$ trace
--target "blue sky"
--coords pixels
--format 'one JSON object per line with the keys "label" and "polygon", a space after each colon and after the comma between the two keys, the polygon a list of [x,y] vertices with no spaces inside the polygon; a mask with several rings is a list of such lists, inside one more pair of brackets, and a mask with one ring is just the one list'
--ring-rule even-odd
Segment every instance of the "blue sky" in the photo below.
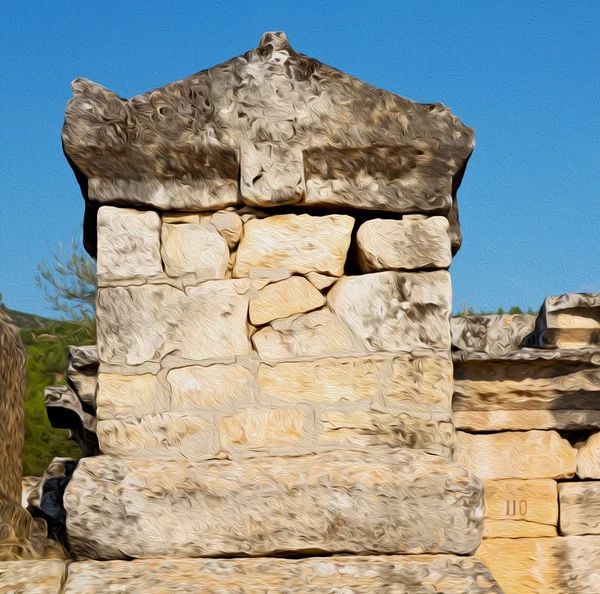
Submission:
{"label": "blue sky", "polygon": [[452,268],[456,309],[466,298],[474,308],[495,309],[500,305],[538,308],[546,295],[600,288],[600,2],[436,2],[418,1],[370,2],[313,0],[244,2],[107,2],[4,1],[0,10],[0,136],[0,290],[8,307],[40,314],[51,314],[33,280],[36,264],[59,242],[67,243],[80,230],[84,203],[61,149],[60,134],[65,104],[71,95],[70,82],[77,77],[86,77],[128,98],[224,61],[255,47],[264,31],[285,30],[295,49],[378,86],[420,102],[441,101],[476,131],[476,147],[459,194],[460,215],[465,240]]}

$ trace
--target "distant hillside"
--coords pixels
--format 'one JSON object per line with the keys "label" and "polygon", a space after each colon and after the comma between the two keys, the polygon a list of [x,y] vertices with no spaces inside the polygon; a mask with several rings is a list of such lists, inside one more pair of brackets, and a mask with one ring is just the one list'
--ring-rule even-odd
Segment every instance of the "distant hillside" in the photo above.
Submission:
{"label": "distant hillside", "polygon": [[53,458],[66,456],[76,458],[80,456],[80,450],[73,442],[68,440],[68,431],[53,429],[48,421],[44,404],[44,389],[50,385],[66,383],[66,375],[68,348],[71,345],[95,344],[95,324],[55,320],[17,311],[1,306],[3,311],[14,325],[18,327],[27,350],[27,379],[25,399],[25,442],[23,456],[23,475],[41,475]]}

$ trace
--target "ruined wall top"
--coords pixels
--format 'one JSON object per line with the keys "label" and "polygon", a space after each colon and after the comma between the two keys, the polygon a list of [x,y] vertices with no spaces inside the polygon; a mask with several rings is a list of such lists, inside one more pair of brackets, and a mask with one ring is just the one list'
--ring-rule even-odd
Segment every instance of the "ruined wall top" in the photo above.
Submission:
{"label": "ruined wall top", "polygon": [[441,104],[419,104],[370,85],[292,50],[284,33],[266,33],[259,46],[248,53],[174,83],[127,100],[88,80],[78,78],[73,84],[74,97],[68,102],[62,135],[65,152],[79,179],[85,196],[95,203],[121,205],[131,204],[166,210],[203,211],[241,204],[265,207],[289,205],[361,209],[407,213],[443,214],[451,220],[454,251],[460,244],[455,195],[474,144],[474,133]]}

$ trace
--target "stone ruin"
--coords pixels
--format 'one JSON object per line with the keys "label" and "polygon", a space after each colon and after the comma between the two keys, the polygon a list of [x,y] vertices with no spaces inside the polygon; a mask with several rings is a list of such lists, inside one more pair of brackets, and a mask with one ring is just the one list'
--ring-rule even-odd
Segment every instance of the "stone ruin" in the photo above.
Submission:
{"label": "stone ruin", "polygon": [[98,262],[97,347],[72,347],[69,359],[69,385],[47,389],[46,402],[52,425],[69,429],[85,457],[77,464],[58,458],[29,496],[29,509],[44,518],[66,545],[72,560],[0,563],[0,592],[94,593],[99,592],[328,592],[478,593],[596,592],[600,559],[600,517],[600,482],[560,482],[575,476],[600,479],[600,407],[593,398],[599,389],[600,296],[570,295],[548,299],[538,316],[483,316],[451,319],[450,262],[461,244],[456,195],[474,144],[474,134],[440,104],[421,105],[376,88],[293,51],[283,33],[272,33],[248,54],[127,101],[88,80],[75,80],[63,130],[64,149],[86,199],[84,244]]}

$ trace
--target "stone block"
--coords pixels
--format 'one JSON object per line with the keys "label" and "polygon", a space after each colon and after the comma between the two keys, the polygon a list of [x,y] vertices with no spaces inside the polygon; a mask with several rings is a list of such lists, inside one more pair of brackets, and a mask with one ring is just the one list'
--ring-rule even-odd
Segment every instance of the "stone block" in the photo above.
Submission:
{"label": "stone block", "polygon": [[450,349],[449,321],[451,306],[451,287],[449,274],[445,271],[422,273],[406,273],[390,271],[342,278],[332,287],[327,296],[327,303],[330,309],[351,328],[362,341],[365,349],[369,351],[411,351],[417,348]]}
{"label": "stone block", "polygon": [[590,481],[592,482],[583,482],[563,483],[559,485],[560,517],[560,530],[563,535],[600,535],[600,482]]}
{"label": "stone block", "polygon": [[452,260],[451,245],[448,220],[440,216],[414,220],[409,218],[400,220],[386,219],[371,219],[361,225],[356,235],[358,263],[361,269],[365,272],[388,270],[404,270],[449,268]]}
{"label": "stone block", "polygon": [[87,346],[70,346],[68,357],[67,382],[81,401],[90,408],[88,410],[95,410],[96,406],[95,402],[97,381],[98,365],[98,354],[96,345],[91,345]]}
{"label": "stone block", "polygon": [[579,430],[600,429],[600,411],[596,410],[521,410],[461,411],[456,411],[454,416],[457,428],[470,432],[496,432],[516,430],[525,431],[534,429],[547,430],[551,429],[562,430]]}
{"label": "stone block", "polygon": [[146,278],[163,274],[160,255],[160,235],[161,219],[155,212],[105,206],[99,209],[97,217],[98,252],[97,261],[97,274],[99,283],[107,283],[118,280],[137,278]]}
{"label": "stone block", "polygon": [[264,559],[160,559],[104,562],[86,561],[72,564],[69,569],[69,577],[63,594],[96,594],[121,591],[124,586],[130,594],[158,594],[181,593],[216,592],[220,594],[265,594],[273,592],[293,592],[297,594],[330,594],[334,592],[349,594],[370,594],[376,592],[434,594],[503,594],[482,562],[471,558],[449,556],[424,556],[340,556],[293,559],[272,558]]}
{"label": "stone block", "polygon": [[488,538],[506,537],[510,538],[552,536],[557,536],[556,528],[558,521],[558,504],[557,483],[552,480],[513,480],[488,480],[484,481],[485,500],[487,509],[483,537]]}
{"label": "stone block", "polygon": [[232,249],[236,247],[240,240],[243,232],[243,219],[235,212],[223,210],[214,213],[211,218],[211,222],[219,233],[226,241],[230,249]]}
{"label": "stone block", "polygon": [[600,479],[600,432],[592,434],[584,443],[577,444],[577,476],[582,479]]}
{"label": "stone block", "polygon": [[480,531],[484,513],[482,484],[461,467],[438,457],[411,451],[402,451],[387,455],[335,450],[328,454],[282,458],[256,458],[238,463],[226,461],[160,463],[149,459],[116,459],[106,456],[82,459],[64,495],[70,545],[76,554],[101,559],[164,556],[211,556],[328,553],[445,553],[472,554],[480,543]]}
{"label": "stone block", "polygon": [[251,300],[249,306],[250,322],[256,326],[265,324],[277,318],[285,318],[295,314],[308,312],[325,305],[325,298],[305,277],[293,276],[288,279],[268,285],[259,292],[257,297]]}
{"label": "stone block", "polygon": [[535,431],[519,432],[515,431],[492,434],[484,434],[474,435],[457,431],[457,449],[455,458],[456,462],[464,466],[482,479],[508,479],[518,478],[523,479],[546,478],[552,479],[571,478],[575,472],[576,450],[555,431]]}
{"label": "stone block", "polygon": [[293,273],[304,274],[312,271],[340,277],[343,273],[346,256],[350,243],[350,237],[354,222],[354,218],[344,215],[312,216],[306,214],[298,215],[289,214],[272,216],[264,219],[254,219],[245,223],[243,236],[238,249],[233,274],[236,278],[247,277],[252,268],[287,268]]}
{"label": "stone block", "polygon": [[214,225],[209,221],[202,220],[200,223],[176,224],[163,223],[161,233],[161,253],[166,273],[171,277],[175,278],[188,275],[192,275],[197,282],[222,279],[226,277],[229,259],[229,249],[227,241],[221,236]]}
{"label": "stone block", "polygon": [[26,560],[19,561],[0,562],[0,594],[60,594],[62,590],[63,580],[66,575],[67,565],[63,560]]}

